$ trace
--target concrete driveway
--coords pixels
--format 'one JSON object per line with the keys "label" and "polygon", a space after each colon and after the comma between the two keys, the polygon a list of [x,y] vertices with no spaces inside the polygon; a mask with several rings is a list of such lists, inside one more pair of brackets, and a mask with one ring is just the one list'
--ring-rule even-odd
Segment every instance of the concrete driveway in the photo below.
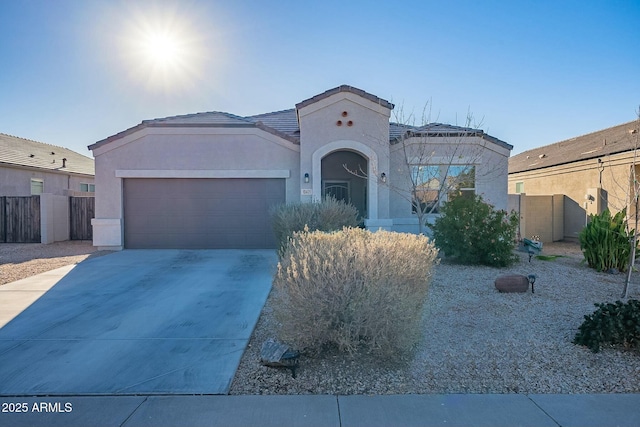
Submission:
{"label": "concrete driveway", "polygon": [[[273,250],[126,250],[82,262],[66,274],[48,291],[0,330],[0,395],[135,394],[226,394],[270,289],[277,258]],[[0,287],[0,299],[9,299],[11,292],[28,292],[31,278]]]}

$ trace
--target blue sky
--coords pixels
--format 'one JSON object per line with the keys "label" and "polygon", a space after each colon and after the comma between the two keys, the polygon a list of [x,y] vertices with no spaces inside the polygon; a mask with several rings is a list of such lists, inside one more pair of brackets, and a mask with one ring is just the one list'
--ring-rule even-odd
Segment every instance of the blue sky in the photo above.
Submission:
{"label": "blue sky", "polygon": [[[461,125],[470,110],[486,132],[513,145],[516,153],[633,120],[640,105],[640,0],[524,1],[443,1],[225,0],[195,1],[47,0],[0,0],[0,132],[70,148],[90,157],[87,146],[148,119],[207,111],[224,111],[244,116],[291,108],[300,101],[342,84],[355,86],[420,115],[426,103],[430,103],[432,120]],[[153,30],[171,34],[180,58],[162,67],[141,54],[140,43]]]}

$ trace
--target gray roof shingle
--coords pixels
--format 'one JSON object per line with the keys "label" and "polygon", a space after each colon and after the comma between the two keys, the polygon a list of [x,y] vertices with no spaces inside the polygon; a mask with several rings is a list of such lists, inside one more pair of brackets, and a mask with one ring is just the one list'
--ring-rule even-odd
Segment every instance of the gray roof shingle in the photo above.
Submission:
{"label": "gray roof shingle", "polygon": [[[346,85],[342,85],[296,104],[296,108],[243,117],[224,112],[206,112],[146,120],[135,126],[98,142],[88,147],[92,150],[102,145],[121,138],[146,127],[200,127],[204,126],[221,127],[255,127],[280,137],[296,144],[300,144],[300,132],[298,120],[298,110],[306,106],[338,93],[347,92],[355,94],[387,108],[393,109],[394,105],[383,99],[359,89]],[[445,124],[433,123],[419,127],[411,126],[405,126],[395,123],[390,123],[390,141],[392,142],[407,131],[417,134],[435,136],[480,136],[487,140],[509,149],[514,148],[505,142],[486,134],[481,130],[454,126]]]}
{"label": "gray roof shingle", "polygon": [[422,136],[431,137],[466,137],[477,136],[510,150],[514,147],[513,146],[499,139],[485,133],[484,130],[439,123],[430,123],[420,126],[414,126],[401,124],[392,122],[390,125],[390,142],[399,142],[402,137]]}
{"label": "gray roof shingle", "polygon": [[[46,170],[95,176],[94,160],[69,149],[35,141],[0,133],[0,164],[5,164],[37,168]],[[65,163],[65,167],[63,167],[63,159],[66,159]]]}
{"label": "gray roof shingle", "polygon": [[509,159],[509,173],[517,173],[575,162],[633,150],[638,142],[637,138],[639,122],[636,120],[591,133],[530,150],[526,151],[514,156]]}
{"label": "gray roof shingle", "polygon": [[[90,145],[88,149],[92,150],[110,142],[124,137],[141,129],[151,127],[247,127],[258,128],[278,136],[291,142],[298,143],[299,139],[288,133],[275,128],[270,127],[259,120],[255,120],[250,117],[243,117],[228,113],[215,111],[213,112],[206,112],[152,119],[143,121],[139,124],[126,130]],[[270,120],[275,123],[277,120]]]}
{"label": "gray roof shingle", "polygon": [[395,107],[393,104],[381,98],[357,88],[347,85],[341,85],[341,86],[334,88],[296,104],[296,108],[300,109],[306,106],[314,103],[333,95],[342,92],[350,92],[362,97],[391,110]]}
{"label": "gray roof shingle", "polygon": [[265,125],[273,128],[283,133],[293,136],[299,136],[299,129],[297,113],[296,109],[289,109],[285,110],[262,114],[246,117],[246,119],[256,122],[261,122]]}
{"label": "gray roof shingle", "polygon": [[189,125],[193,124],[216,125],[228,125],[232,126],[241,125],[252,125],[251,121],[239,116],[224,112],[212,111],[214,112],[206,112],[183,115],[173,116],[142,121],[142,125],[152,126],[157,125]]}

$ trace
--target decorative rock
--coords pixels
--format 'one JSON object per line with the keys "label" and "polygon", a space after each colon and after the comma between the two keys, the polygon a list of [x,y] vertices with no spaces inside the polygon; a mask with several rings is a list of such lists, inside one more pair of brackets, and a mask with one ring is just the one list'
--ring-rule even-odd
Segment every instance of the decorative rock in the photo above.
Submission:
{"label": "decorative rock", "polygon": [[495,286],[498,291],[508,293],[523,293],[528,291],[529,285],[529,281],[526,276],[522,275],[512,274],[514,275],[506,275],[498,277],[495,281]]}
{"label": "decorative rock", "polygon": [[298,365],[298,361],[300,354],[298,351],[292,350],[287,345],[278,342],[272,338],[269,338],[263,343],[260,354],[261,363],[266,366],[291,369],[293,378],[297,377],[295,371]]}

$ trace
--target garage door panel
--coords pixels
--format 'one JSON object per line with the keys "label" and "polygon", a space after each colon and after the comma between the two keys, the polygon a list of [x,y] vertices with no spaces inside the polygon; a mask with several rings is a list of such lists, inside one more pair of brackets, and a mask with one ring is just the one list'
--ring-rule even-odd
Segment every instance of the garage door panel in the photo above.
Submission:
{"label": "garage door panel", "polygon": [[218,215],[222,213],[222,207],[223,203],[216,199],[212,199],[208,198],[210,199],[203,200],[202,204],[204,213],[209,216]]}
{"label": "garage door panel", "polygon": [[132,215],[128,217],[129,225],[132,229],[144,229],[148,227],[152,227],[155,229],[161,229],[167,227],[167,219],[162,215],[150,215],[146,216],[142,215]]}
{"label": "garage door panel", "polygon": [[246,200],[241,198],[229,198],[221,202],[220,211],[220,215],[227,215],[236,216],[245,214],[247,210],[246,205],[247,207]]}
{"label": "garage door panel", "polygon": [[247,210],[249,214],[253,212],[265,212],[267,209],[267,201],[264,199],[257,199],[251,198],[253,199],[247,199],[245,202],[245,207]]}
{"label": "garage door panel", "polygon": [[193,199],[181,197],[173,199],[163,211],[164,215],[173,217],[174,216],[182,216],[182,217],[199,213],[204,211],[202,204],[198,199]]}
{"label": "garage door panel", "polygon": [[264,194],[264,183],[255,181],[251,179],[238,179],[233,188],[229,187],[226,187],[223,189],[229,193],[225,194],[230,197],[236,195],[251,196],[255,197]]}
{"label": "garage door panel", "polygon": [[282,190],[280,183],[277,182],[277,180],[266,180],[264,184],[264,193],[267,198],[273,198],[280,199],[282,195]]}
{"label": "garage door panel", "polygon": [[172,217],[166,217],[165,220],[167,224],[166,229],[167,232],[171,233],[180,234],[178,233],[201,235],[210,232],[206,228],[208,221],[208,217],[204,215],[184,215],[181,222],[176,222]]}
{"label": "garage door panel", "polygon": [[144,196],[139,199],[139,202],[147,207],[147,212],[162,212],[166,210],[171,205],[170,201],[155,197]]}
{"label": "garage door panel", "polygon": [[190,248],[194,249],[217,248],[275,248],[276,244],[269,217],[269,208],[274,204],[285,203],[285,179],[124,179],[125,248]]}

